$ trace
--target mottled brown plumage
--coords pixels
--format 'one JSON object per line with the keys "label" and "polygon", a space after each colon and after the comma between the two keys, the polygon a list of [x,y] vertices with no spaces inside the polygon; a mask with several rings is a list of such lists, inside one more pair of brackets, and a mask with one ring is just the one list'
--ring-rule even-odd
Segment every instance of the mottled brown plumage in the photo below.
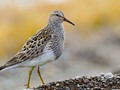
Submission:
{"label": "mottled brown plumage", "polygon": [[44,53],[43,51],[47,43],[51,40],[54,35],[54,32],[53,31],[46,28],[47,29],[43,29],[34,35],[27,41],[19,52],[9,61],[5,64],[6,67],[16,64],[23,62],[27,60],[29,60],[33,58],[35,58]]}

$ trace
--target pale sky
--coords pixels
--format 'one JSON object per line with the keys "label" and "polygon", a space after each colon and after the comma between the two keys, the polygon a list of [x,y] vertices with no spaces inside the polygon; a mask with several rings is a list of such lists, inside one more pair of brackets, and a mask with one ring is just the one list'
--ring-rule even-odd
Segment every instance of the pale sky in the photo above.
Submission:
{"label": "pale sky", "polygon": [[39,3],[40,4],[46,3],[53,4],[59,4],[64,3],[69,0],[0,0],[0,7],[2,7],[6,6],[10,4],[14,4],[18,6],[19,7],[24,7],[22,8],[27,7],[31,7],[31,6]]}

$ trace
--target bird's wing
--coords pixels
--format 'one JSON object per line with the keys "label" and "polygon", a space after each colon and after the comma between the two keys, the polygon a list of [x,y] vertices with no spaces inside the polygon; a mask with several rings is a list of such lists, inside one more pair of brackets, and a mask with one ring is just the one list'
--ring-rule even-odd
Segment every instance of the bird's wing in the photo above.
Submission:
{"label": "bird's wing", "polygon": [[49,31],[49,32],[45,30],[42,30],[40,31],[32,37],[25,43],[20,51],[9,61],[5,64],[5,66],[9,66],[23,62],[27,60],[32,60],[32,58],[34,58],[42,54],[44,49],[47,44],[52,38],[53,36],[52,31]]}

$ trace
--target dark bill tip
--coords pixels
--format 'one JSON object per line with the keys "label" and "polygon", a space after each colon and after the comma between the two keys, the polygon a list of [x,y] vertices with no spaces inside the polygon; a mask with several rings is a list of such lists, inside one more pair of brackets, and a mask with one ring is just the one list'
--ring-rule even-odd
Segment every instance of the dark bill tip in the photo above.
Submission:
{"label": "dark bill tip", "polygon": [[64,21],[65,21],[73,25],[74,26],[76,25],[69,20],[64,17]]}

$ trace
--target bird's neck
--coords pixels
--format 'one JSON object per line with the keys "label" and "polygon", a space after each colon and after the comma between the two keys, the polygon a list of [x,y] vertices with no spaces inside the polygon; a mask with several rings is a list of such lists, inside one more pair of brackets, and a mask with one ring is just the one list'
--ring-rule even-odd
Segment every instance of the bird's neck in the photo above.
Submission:
{"label": "bird's neck", "polygon": [[61,31],[62,29],[63,31],[63,23],[58,22],[54,21],[48,21],[48,25],[47,26],[56,31],[57,30]]}
{"label": "bird's neck", "polygon": [[60,39],[62,37],[64,40],[64,28],[63,23],[53,22],[49,22],[47,26],[49,26],[47,27],[51,29],[49,30],[53,30]]}
{"label": "bird's neck", "polygon": [[61,24],[60,22],[52,20],[49,19],[48,24],[49,25],[53,26]]}

